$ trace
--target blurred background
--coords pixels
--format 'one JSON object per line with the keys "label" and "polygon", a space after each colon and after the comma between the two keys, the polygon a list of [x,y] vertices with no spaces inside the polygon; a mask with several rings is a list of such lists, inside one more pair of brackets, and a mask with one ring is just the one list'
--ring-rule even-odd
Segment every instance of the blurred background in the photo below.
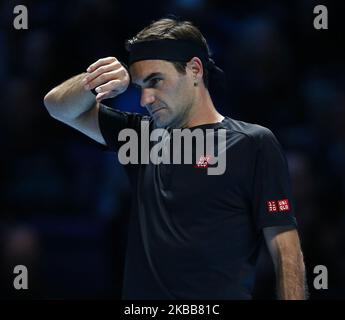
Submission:
{"label": "blurred background", "polygon": [[[128,216],[131,194],[127,178],[115,155],[106,151],[98,144],[49,116],[43,104],[43,97],[52,88],[68,78],[85,70],[87,66],[101,57],[114,56],[126,63],[125,41],[151,22],[169,14],[173,14],[198,26],[208,41],[215,61],[227,73],[227,92],[213,97],[219,112],[232,118],[266,126],[272,130],[282,145],[288,160],[311,299],[345,299],[345,49],[344,2],[303,0],[269,1],[176,0],[170,1],[77,0],[73,1],[37,0],[33,1],[0,1],[0,83],[2,90],[0,97],[1,190],[0,197],[0,299],[81,299],[120,298]],[[267,252],[262,250],[254,299],[271,299],[275,297],[273,266]],[[141,112],[138,93],[130,87],[125,94],[105,103],[123,110]],[[13,290],[13,267],[18,264],[27,265],[29,272],[29,290]],[[313,8],[319,4],[328,6],[329,30],[315,30]],[[14,8],[18,3],[28,7],[28,30],[15,30],[13,26]],[[328,290],[316,290],[313,286],[315,265],[325,265],[328,269]]]}

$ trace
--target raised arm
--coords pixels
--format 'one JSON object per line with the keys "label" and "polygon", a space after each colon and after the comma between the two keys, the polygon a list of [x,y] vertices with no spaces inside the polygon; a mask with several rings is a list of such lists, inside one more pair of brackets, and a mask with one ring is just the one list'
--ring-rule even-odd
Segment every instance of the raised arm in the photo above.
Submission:
{"label": "raised arm", "polygon": [[[80,131],[101,144],[106,144],[100,131],[98,120],[98,112],[101,100],[114,97],[122,93],[127,89],[130,79],[128,72],[115,57],[108,57],[100,59],[88,67],[87,72],[78,75],[71,78],[49,91],[44,98],[44,103],[50,115],[56,119]],[[89,90],[96,89],[97,94],[96,98]]]}
{"label": "raised arm", "polygon": [[305,274],[305,268],[298,234],[296,229],[289,227],[268,227],[263,229],[265,239],[275,267],[278,299],[285,300],[303,300],[307,299],[307,288]]}

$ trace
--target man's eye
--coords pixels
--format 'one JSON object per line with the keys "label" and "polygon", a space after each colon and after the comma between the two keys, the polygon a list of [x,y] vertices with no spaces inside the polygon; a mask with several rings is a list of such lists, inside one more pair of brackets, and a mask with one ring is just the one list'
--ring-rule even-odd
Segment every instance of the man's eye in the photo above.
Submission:
{"label": "man's eye", "polygon": [[155,78],[150,81],[150,85],[153,87],[155,87],[161,79],[159,78]]}

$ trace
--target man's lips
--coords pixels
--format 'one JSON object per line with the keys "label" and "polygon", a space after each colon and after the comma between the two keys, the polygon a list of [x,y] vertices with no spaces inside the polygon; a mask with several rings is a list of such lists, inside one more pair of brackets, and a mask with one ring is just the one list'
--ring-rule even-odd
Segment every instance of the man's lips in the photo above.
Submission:
{"label": "man's lips", "polygon": [[160,110],[164,109],[163,108],[159,108],[151,111],[152,113],[153,114]]}

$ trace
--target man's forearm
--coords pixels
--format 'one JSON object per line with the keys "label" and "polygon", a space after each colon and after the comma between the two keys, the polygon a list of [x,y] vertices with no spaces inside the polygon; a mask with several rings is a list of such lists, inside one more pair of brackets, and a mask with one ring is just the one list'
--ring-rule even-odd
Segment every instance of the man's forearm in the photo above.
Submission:
{"label": "man's forearm", "polygon": [[277,273],[277,289],[278,299],[285,300],[304,300],[308,298],[308,292],[305,273],[305,268],[303,260],[303,256],[301,252],[300,253],[285,255],[284,256],[280,255],[278,262],[276,273]]}
{"label": "man's forearm", "polygon": [[86,111],[92,108],[95,104],[95,96],[89,91],[84,88],[82,81],[87,73],[82,73],[71,78],[54,88],[49,92],[47,94],[44,99],[44,103],[47,109],[52,116],[56,118],[65,119],[74,119]]}

